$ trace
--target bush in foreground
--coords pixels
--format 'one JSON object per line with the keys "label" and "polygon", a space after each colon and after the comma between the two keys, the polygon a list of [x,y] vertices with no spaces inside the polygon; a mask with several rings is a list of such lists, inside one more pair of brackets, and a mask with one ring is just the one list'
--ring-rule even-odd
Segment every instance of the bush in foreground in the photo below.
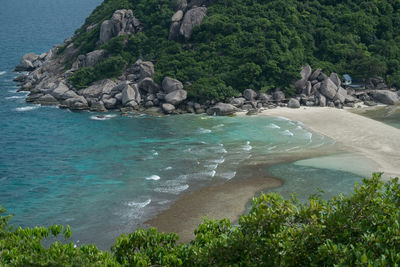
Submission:
{"label": "bush in foreground", "polygon": [[72,243],[66,244],[55,242],[48,248],[44,248],[41,244],[42,239],[52,235],[57,236],[62,233],[66,239],[71,235],[69,227],[63,230],[63,226],[53,226],[47,229],[42,227],[27,229],[14,228],[8,225],[9,216],[0,216],[0,266],[147,266],[152,265],[175,266],[179,265],[190,266],[228,265],[243,266],[353,266],[357,265],[374,266],[397,266],[400,262],[400,188],[398,178],[386,183],[381,182],[381,174],[374,174],[371,179],[364,179],[361,185],[356,185],[353,194],[346,196],[339,195],[330,200],[325,200],[313,194],[305,204],[300,203],[294,198],[286,200],[277,194],[263,194],[253,200],[253,204],[249,214],[241,216],[238,226],[232,226],[228,220],[212,221],[205,220],[195,231],[195,239],[188,244],[178,244],[178,235],[159,233],[153,228],[146,230],[141,229],[127,235],[122,235],[111,248],[111,252],[103,252],[92,245],[74,247]]}

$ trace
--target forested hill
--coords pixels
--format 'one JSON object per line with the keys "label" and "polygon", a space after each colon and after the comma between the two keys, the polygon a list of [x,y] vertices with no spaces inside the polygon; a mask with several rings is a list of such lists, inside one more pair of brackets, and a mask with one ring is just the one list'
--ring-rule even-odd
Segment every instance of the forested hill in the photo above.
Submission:
{"label": "forested hill", "polygon": [[[353,0],[307,0],[303,1],[287,0],[192,0],[188,5],[208,6],[206,15],[200,26],[196,26],[189,39],[179,35],[175,40],[169,40],[171,19],[177,10],[185,7],[186,0],[107,0],[94,10],[81,29],[77,30],[73,39],[75,46],[79,46],[81,55],[102,47],[111,53],[113,67],[102,68],[100,77],[118,76],[122,69],[129,67],[139,58],[154,62],[156,74],[155,81],[160,82],[162,77],[169,76],[183,81],[190,97],[223,99],[249,88],[265,91],[279,86],[290,94],[293,89],[292,82],[297,80],[300,67],[307,63],[314,68],[321,68],[327,72],[348,73],[357,78],[382,76],[389,85],[400,87],[400,0],[373,0],[369,1]],[[110,19],[117,9],[131,9],[135,17],[140,20],[143,28],[135,34],[118,36],[101,45],[98,41],[102,21]],[[75,85],[83,87],[99,77],[95,68],[82,69],[75,73],[72,78]]]}

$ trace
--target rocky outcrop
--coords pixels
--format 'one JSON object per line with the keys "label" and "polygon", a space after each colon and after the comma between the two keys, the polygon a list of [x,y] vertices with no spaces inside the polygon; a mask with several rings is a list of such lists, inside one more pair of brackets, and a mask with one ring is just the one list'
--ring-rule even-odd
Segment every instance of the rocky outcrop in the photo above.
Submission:
{"label": "rocky outcrop", "polygon": [[93,67],[97,64],[103,59],[107,56],[107,52],[108,51],[100,49],[102,50],[96,50],[89,53],[85,55],[79,55],[76,61],[73,63],[71,71],[75,71],[82,67]]}
{"label": "rocky outcrop", "polygon": [[165,96],[165,101],[170,104],[175,105],[175,106],[180,104],[181,103],[185,100],[186,100],[187,96],[187,92],[184,90],[175,90],[169,93]]}
{"label": "rocky outcrop", "polygon": [[387,90],[373,90],[371,93],[375,101],[385,104],[390,105],[395,105],[400,103],[400,99],[397,93]]}
{"label": "rocky outcrop", "polygon": [[207,110],[207,114],[212,115],[223,116],[232,115],[238,111],[240,110],[234,106],[230,104],[221,103],[217,103],[217,104]]}
{"label": "rocky outcrop", "polygon": [[256,96],[257,98],[257,94],[254,90],[250,89],[246,89],[243,93],[244,98],[248,101],[252,101],[255,100]]}
{"label": "rocky outcrop", "polygon": [[288,107],[291,108],[300,108],[300,104],[299,100],[295,99],[296,98],[291,98],[288,103]]}
{"label": "rocky outcrop", "polygon": [[182,23],[180,27],[180,33],[187,41],[191,37],[194,27],[200,25],[206,15],[207,11],[207,7],[193,7],[195,8],[189,10],[185,15],[183,19]]}
{"label": "rocky outcrop", "polygon": [[331,100],[336,96],[338,88],[336,84],[330,79],[329,78],[325,80],[324,80],[321,85],[320,92],[322,94],[326,97]]}
{"label": "rocky outcrop", "polygon": [[133,15],[133,11],[124,9],[115,11],[111,19],[112,20],[107,20],[102,23],[100,29],[99,44],[103,44],[107,42],[112,38],[120,35],[127,34],[133,34],[142,30],[141,22]]}
{"label": "rocky outcrop", "polygon": [[181,90],[183,89],[183,85],[181,81],[168,77],[163,78],[162,87],[165,93],[170,93],[176,90]]}
{"label": "rocky outcrop", "polygon": [[109,94],[111,91],[116,85],[116,83],[109,79],[98,81],[92,85],[87,88],[79,90],[78,93],[86,98],[93,98],[98,99],[104,94]]}

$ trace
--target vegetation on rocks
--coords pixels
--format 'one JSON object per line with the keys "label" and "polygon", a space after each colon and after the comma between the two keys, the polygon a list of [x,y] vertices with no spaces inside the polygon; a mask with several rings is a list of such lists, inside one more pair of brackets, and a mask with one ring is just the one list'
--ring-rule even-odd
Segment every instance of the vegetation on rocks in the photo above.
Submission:
{"label": "vegetation on rocks", "polygon": [[261,195],[253,200],[252,208],[248,214],[240,217],[238,226],[232,226],[228,220],[213,221],[205,220],[195,231],[195,239],[188,244],[178,244],[178,235],[159,233],[153,228],[145,230],[140,229],[130,234],[122,235],[111,248],[111,252],[100,251],[93,244],[76,247],[71,243],[65,244],[56,241],[47,248],[42,246],[41,241],[51,235],[57,236],[63,234],[66,239],[71,235],[70,229],[61,226],[41,227],[23,229],[13,227],[8,224],[9,216],[0,216],[0,266],[148,266],[152,265],[173,266],[233,266],[354,266],[358,265],[373,266],[394,266],[400,263],[400,188],[398,177],[387,183],[381,182],[379,174],[374,174],[372,178],[363,180],[362,184],[355,186],[354,193],[348,196],[339,195],[329,200],[325,200],[318,195],[312,195],[306,203],[300,203],[294,198],[287,200],[276,194]]}
{"label": "vegetation on rocks", "polygon": [[[119,37],[102,46],[114,56],[122,56],[126,62],[131,63],[138,58],[155,62],[156,81],[160,82],[164,76],[173,77],[187,84],[188,95],[193,98],[223,100],[248,88],[264,91],[277,87],[283,88],[290,96],[293,92],[292,82],[298,79],[298,71],[304,64],[308,63],[315,68],[321,68],[327,72],[348,73],[357,78],[383,76],[389,85],[400,86],[400,0],[385,1],[381,0],[367,1],[332,1],[328,0],[288,1],[275,0],[267,1],[239,0],[220,0],[208,1],[207,15],[201,25],[196,27],[190,39],[186,41],[182,36],[176,41],[168,41],[169,30],[176,0],[105,0],[87,19],[82,28],[77,31],[73,41],[83,54],[99,48],[98,39],[101,22],[110,18],[116,9],[132,9],[134,14],[143,24],[143,31],[132,35]],[[89,83],[82,73],[75,73],[72,80],[77,86]],[[117,73],[104,71],[103,77],[115,77]],[[95,73],[96,69],[84,71]],[[92,25],[94,29],[86,31]]]}

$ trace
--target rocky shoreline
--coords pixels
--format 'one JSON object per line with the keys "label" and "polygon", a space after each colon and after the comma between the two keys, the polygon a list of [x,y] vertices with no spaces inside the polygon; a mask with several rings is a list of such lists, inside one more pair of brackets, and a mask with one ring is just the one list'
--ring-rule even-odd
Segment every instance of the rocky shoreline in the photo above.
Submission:
{"label": "rocky shoreline", "polygon": [[[28,72],[13,79],[20,84],[20,91],[30,91],[25,101],[43,105],[55,105],[73,110],[89,110],[98,112],[113,111],[127,112],[132,111],[171,114],[194,113],[198,114],[205,113],[212,115],[231,115],[239,111],[246,111],[250,114],[254,114],[263,109],[269,109],[279,107],[301,108],[299,106],[342,107],[354,107],[360,103],[370,106],[374,105],[378,102],[389,105],[394,105],[400,103],[400,91],[395,88],[389,88],[382,79],[369,79],[366,87],[361,90],[356,90],[352,87],[342,85],[341,80],[336,73],[332,73],[328,76],[319,69],[314,70],[308,65],[304,66],[300,73],[301,79],[293,83],[296,89],[295,96],[288,97],[278,88],[273,89],[270,93],[259,93],[252,89],[247,89],[237,97],[232,97],[228,103],[222,103],[211,99],[206,101],[196,102],[189,100],[185,86],[190,85],[169,77],[165,77],[160,85],[153,80],[155,72],[153,62],[138,60],[117,79],[106,79],[95,82],[87,88],[75,88],[68,79],[73,73],[83,67],[93,67],[104,59],[108,57],[107,51],[101,49],[93,51],[84,55],[78,55],[80,49],[74,45],[72,39],[66,39],[63,44],[55,46],[49,51],[40,55],[30,54],[24,55],[15,70]],[[189,38],[195,26],[200,25],[207,12],[206,1],[199,1],[199,5],[179,5],[171,20],[170,39],[183,38]],[[98,44],[102,44],[116,36],[134,34],[141,31],[143,27],[138,19],[134,17],[132,10],[116,10],[111,19],[103,22],[100,28]],[[65,68],[67,62],[74,61],[70,69]],[[86,31],[93,30],[97,25],[90,25]]]}

